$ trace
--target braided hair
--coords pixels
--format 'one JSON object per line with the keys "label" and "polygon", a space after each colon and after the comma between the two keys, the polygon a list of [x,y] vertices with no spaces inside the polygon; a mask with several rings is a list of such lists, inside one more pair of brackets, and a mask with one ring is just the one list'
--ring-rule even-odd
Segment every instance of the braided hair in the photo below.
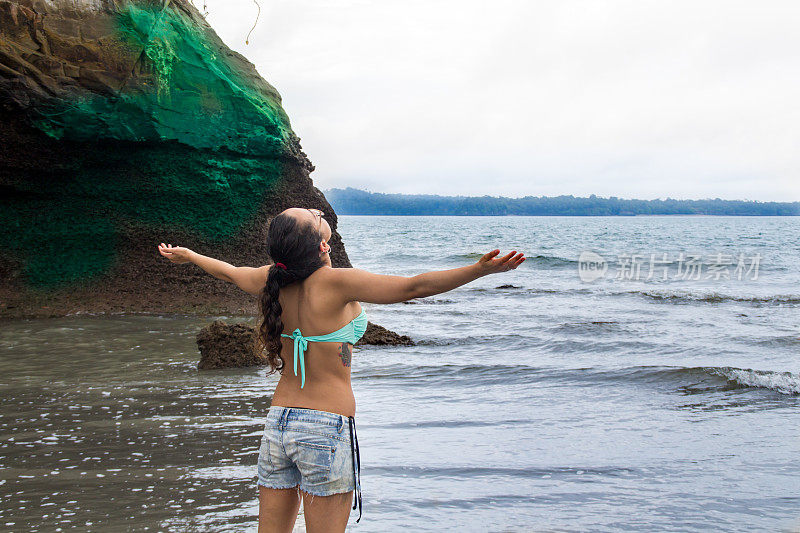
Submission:
{"label": "braided hair", "polygon": [[293,283],[304,280],[325,264],[319,254],[319,244],[324,238],[314,225],[297,219],[285,213],[280,213],[271,221],[268,231],[268,253],[275,263],[269,270],[265,286],[262,290],[259,299],[259,310],[263,318],[256,331],[255,348],[257,354],[261,354],[266,348],[270,374],[283,369],[285,363],[280,355],[282,346],[281,335],[284,327],[281,317],[283,311],[279,299],[280,289]]}

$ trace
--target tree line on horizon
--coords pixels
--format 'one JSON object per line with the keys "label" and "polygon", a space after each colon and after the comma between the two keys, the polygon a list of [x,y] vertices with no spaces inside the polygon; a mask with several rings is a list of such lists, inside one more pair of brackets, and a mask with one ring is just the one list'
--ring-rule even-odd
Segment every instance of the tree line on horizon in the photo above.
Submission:
{"label": "tree line on horizon", "polygon": [[585,216],[684,215],[796,216],[800,216],[800,202],[766,202],[743,200],[701,199],[697,200],[659,199],[649,200],[623,199],[613,196],[606,198],[598,197],[593,194],[588,197],[576,197],[571,195],[512,198],[488,196],[475,197],[388,193],[376,193],[349,187],[344,189],[334,188],[323,191],[327,199],[338,215],[453,215],[504,216],[522,215]]}

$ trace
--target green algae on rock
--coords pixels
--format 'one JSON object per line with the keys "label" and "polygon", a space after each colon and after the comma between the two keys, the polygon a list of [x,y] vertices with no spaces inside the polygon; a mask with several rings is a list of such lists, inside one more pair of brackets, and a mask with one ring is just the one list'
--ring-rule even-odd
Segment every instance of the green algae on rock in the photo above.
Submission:
{"label": "green algae on rock", "polygon": [[265,239],[268,219],[292,205],[322,208],[334,232],[331,242],[333,266],[350,266],[330,206],[308,176],[313,167],[302,150],[276,91],[243,56],[227,48],[189,0],[141,1],[81,0],[0,0],[0,143],[0,187],[3,193],[0,228],[0,317],[104,311],[177,311],[252,313],[256,305],[239,290],[196,269],[166,263],[155,248],[163,239],[236,264],[255,266],[268,261]]}
{"label": "green algae on rock", "polygon": [[79,97],[52,101],[49,106],[36,109],[40,117],[34,120],[39,129],[58,139],[87,140],[98,137],[137,141],[172,139],[197,148],[225,148],[245,154],[279,156],[291,140],[291,130],[288,118],[280,105],[280,96],[274,88],[249,69],[242,69],[242,57],[224,48],[199,14],[180,2],[167,2],[165,6],[130,3],[123,4],[111,18],[114,64],[129,67],[131,72],[121,76],[108,75],[113,94],[84,94]]}

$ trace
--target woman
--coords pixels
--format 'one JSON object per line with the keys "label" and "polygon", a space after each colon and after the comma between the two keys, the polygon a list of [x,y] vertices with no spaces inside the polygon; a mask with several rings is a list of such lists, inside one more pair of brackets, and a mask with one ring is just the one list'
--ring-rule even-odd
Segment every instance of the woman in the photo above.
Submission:
{"label": "woman", "polygon": [[[525,260],[524,256],[513,251],[500,258],[498,249],[488,253],[473,265],[408,277],[374,274],[355,268],[333,268],[329,255],[332,230],[319,209],[290,208],[277,215],[271,222],[268,230],[269,254],[275,263],[256,268],[234,266],[187,249],[161,243],[158,251],[175,263],[193,262],[215,277],[232,282],[247,292],[259,297],[261,320],[257,333],[257,346],[266,348],[270,372],[280,371],[281,376],[274,392],[259,453],[258,467],[259,503],[259,532],[292,531],[297,517],[302,496],[307,531],[345,531],[354,489],[357,493],[353,509],[360,503],[360,463],[354,424],[355,402],[350,379],[351,348],[366,329],[366,316],[359,302],[390,304],[443,293],[486,275],[515,269]],[[291,370],[285,371],[287,361],[291,362]]]}

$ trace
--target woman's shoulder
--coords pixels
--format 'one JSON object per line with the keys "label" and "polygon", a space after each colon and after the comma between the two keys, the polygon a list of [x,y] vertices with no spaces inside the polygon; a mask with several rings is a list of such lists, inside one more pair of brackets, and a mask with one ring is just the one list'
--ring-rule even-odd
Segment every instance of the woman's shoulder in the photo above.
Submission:
{"label": "woman's shoulder", "polygon": [[319,281],[324,284],[333,297],[344,302],[356,301],[383,304],[398,303],[416,297],[416,292],[417,281],[412,277],[377,274],[356,268],[334,268],[328,267],[320,273]]}
{"label": "woman's shoulder", "polygon": [[338,287],[344,290],[356,285],[361,285],[368,284],[374,280],[375,275],[361,269],[353,267],[332,267],[326,265],[318,269],[312,276],[315,276],[315,283],[319,282],[323,284],[328,285],[332,288]]}
{"label": "woman's shoulder", "polygon": [[340,278],[342,268],[331,267],[326,265],[314,271],[306,280],[310,284],[320,287],[324,286],[327,289],[332,289]]}
{"label": "woman's shoulder", "polygon": [[341,310],[346,314],[353,313],[358,314],[361,309],[357,302],[346,297],[344,286],[339,277],[342,271],[347,269],[324,266],[318,269],[297,286],[303,293],[302,299],[318,311],[326,314],[337,313]]}
{"label": "woman's shoulder", "polygon": [[[333,267],[325,265],[316,270],[308,279],[308,285],[314,286],[308,288],[312,290],[323,290],[330,296],[340,293],[343,293],[338,296],[344,297],[345,288],[349,285],[360,270],[350,267]],[[333,297],[338,300],[339,298]]]}
{"label": "woman's shoulder", "polygon": [[342,279],[357,272],[362,272],[362,270],[351,267],[333,267],[325,265],[316,270],[312,275],[321,280],[333,280]]}

